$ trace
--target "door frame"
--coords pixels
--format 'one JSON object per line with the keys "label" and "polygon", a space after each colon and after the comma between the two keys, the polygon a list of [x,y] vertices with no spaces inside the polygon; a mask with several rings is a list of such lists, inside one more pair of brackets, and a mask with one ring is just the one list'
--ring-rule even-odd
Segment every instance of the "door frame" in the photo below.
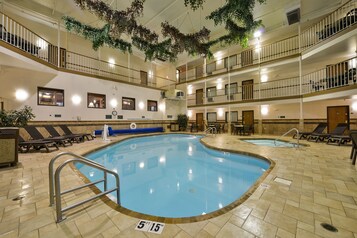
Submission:
{"label": "door frame", "polygon": [[333,128],[329,128],[329,120],[330,120],[328,111],[330,107],[331,108],[340,108],[342,107],[347,108],[347,120],[348,128],[346,129],[350,130],[350,109],[348,105],[344,105],[340,106],[327,106],[326,112],[327,114],[327,130],[329,134],[330,132]]}
{"label": "door frame", "polygon": [[[196,99],[195,97],[196,101],[196,105],[200,105],[204,104],[204,98],[203,100],[204,94],[204,90],[202,89],[197,89],[196,92]],[[198,99],[197,101],[198,97],[198,92],[202,92],[202,98],[200,99],[201,101],[201,103],[198,103]]]}
{"label": "door frame", "polygon": [[[196,119],[197,131],[199,130],[203,130],[204,128],[203,129],[204,125],[204,113],[196,113]],[[199,125],[198,118],[199,118],[198,115],[201,115],[202,121],[201,125],[200,123]]]}
{"label": "door frame", "polygon": [[247,112],[252,112],[252,131],[254,135],[254,110],[243,110],[242,113],[242,125],[244,121],[244,114]]}
{"label": "door frame", "polygon": [[[251,79],[247,80],[243,80],[242,83],[242,101],[245,100],[250,100],[254,99],[254,79]],[[247,94],[246,90],[249,89],[243,86],[245,85],[251,85],[251,87],[249,87],[250,92],[249,93],[250,95],[247,96],[246,94]],[[249,96],[249,98],[247,97]]]}

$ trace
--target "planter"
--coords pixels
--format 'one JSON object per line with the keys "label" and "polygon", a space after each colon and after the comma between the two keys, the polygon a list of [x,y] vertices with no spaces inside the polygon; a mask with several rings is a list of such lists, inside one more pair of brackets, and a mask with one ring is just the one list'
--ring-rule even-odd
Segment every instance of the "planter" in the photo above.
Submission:
{"label": "planter", "polygon": [[5,128],[0,128],[0,166],[7,165],[14,166],[17,164],[18,160],[18,146],[19,128],[15,127],[9,127]]}

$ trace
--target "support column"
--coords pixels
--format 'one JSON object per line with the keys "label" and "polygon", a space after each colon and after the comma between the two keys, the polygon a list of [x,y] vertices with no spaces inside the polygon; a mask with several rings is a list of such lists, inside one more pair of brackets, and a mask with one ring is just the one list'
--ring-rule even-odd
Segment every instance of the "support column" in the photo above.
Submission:
{"label": "support column", "polygon": [[298,27],[299,45],[299,50],[300,54],[299,59],[299,92],[300,96],[299,105],[299,123],[298,130],[304,131],[304,125],[303,106],[303,102],[302,79],[302,57],[301,52],[302,54],[301,47],[301,27],[300,22]]}

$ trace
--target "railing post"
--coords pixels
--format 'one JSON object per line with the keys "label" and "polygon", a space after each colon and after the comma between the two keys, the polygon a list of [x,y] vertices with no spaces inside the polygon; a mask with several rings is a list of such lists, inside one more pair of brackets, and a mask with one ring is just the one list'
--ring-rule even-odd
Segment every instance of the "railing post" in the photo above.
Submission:
{"label": "railing post", "polygon": [[57,223],[62,221],[63,220],[62,213],[61,199],[60,188],[60,176],[61,167],[60,167],[56,170],[55,175],[55,187],[56,205],[56,215]]}

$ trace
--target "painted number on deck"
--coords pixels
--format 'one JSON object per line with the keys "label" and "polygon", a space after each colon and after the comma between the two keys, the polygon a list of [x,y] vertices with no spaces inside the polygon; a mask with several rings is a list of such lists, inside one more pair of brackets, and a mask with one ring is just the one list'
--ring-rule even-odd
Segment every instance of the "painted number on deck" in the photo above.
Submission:
{"label": "painted number on deck", "polygon": [[136,230],[137,230],[154,233],[157,234],[161,234],[164,228],[165,224],[163,223],[155,222],[144,220],[140,220],[135,229]]}

